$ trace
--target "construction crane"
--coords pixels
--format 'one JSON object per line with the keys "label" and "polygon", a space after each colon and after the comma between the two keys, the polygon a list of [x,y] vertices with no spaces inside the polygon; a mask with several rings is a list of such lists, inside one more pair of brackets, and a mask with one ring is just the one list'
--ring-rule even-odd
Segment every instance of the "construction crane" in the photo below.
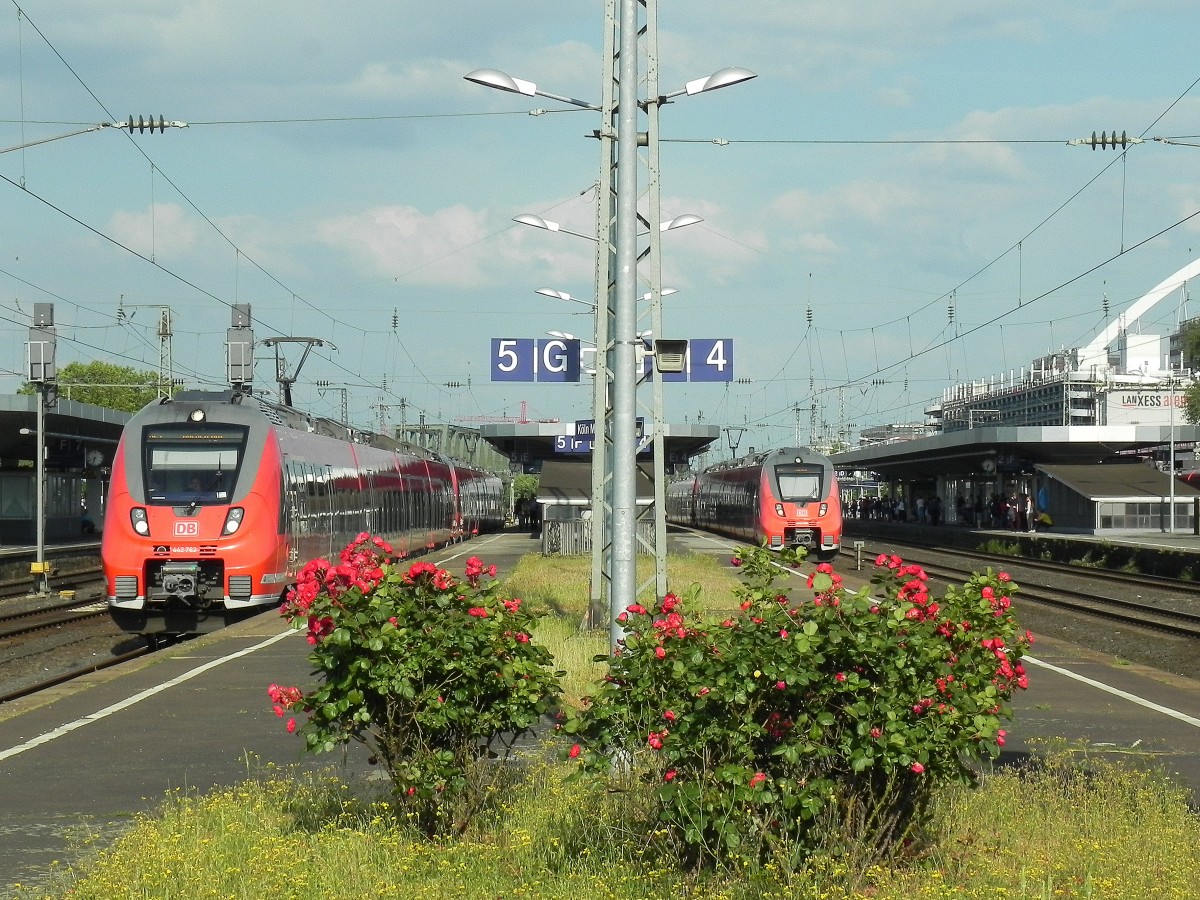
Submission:
{"label": "construction crane", "polygon": [[[528,416],[528,402],[523,400],[520,404],[520,413],[519,417],[507,416],[483,416],[457,417],[455,421],[467,423],[503,423],[532,424]],[[557,418],[537,419],[536,421],[542,423],[556,423],[561,421]]]}

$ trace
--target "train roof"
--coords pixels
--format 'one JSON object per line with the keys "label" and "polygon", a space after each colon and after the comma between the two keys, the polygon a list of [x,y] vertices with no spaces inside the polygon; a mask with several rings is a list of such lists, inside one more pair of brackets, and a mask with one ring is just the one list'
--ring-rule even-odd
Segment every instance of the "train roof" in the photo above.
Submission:
{"label": "train roof", "polygon": [[317,434],[350,443],[355,443],[429,459],[441,459],[440,455],[426,448],[399,440],[390,436],[357,428],[327,417],[314,415],[286,405],[273,402],[261,396],[251,396],[231,390],[219,391],[186,390],[176,393],[174,397],[156,402],[153,406],[169,403],[200,402],[242,405],[255,409],[275,425],[297,431]]}
{"label": "train roof", "polygon": [[817,460],[829,463],[828,458],[819,452],[808,447],[785,447],[755,452],[739,458],[715,463],[702,471],[706,472],[735,469],[762,465],[769,459],[776,456],[785,457],[800,457],[807,462]]}

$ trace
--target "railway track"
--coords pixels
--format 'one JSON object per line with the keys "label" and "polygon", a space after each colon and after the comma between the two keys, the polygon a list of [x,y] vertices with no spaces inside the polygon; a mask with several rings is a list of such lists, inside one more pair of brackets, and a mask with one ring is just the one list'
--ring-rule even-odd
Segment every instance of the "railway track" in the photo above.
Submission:
{"label": "railway track", "polygon": [[[881,543],[864,542],[863,560],[872,564],[878,553],[898,553],[908,562],[920,564],[932,578],[959,583],[987,567],[1006,570],[1020,586],[1019,603],[1038,604],[1074,614],[1090,616],[1193,640],[1200,640],[1200,585],[1179,580],[1078,567],[1038,560],[913,544],[901,545],[889,540],[886,547]],[[841,558],[857,559],[856,548],[843,546]]]}
{"label": "railway track", "polygon": [[93,599],[81,599],[55,603],[47,606],[27,608],[18,612],[0,615],[0,640],[10,639],[42,630],[76,623],[105,616],[107,612],[107,606],[103,600]]}
{"label": "railway track", "polygon": [[151,653],[158,648],[148,643],[143,647],[96,662],[79,665],[46,678],[0,695],[0,705],[47,689],[70,681],[85,675],[108,668]]}
{"label": "railway track", "polygon": [[[55,575],[52,579],[52,593],[57,594],[73,592],[99,583],[102,571],[99,565],[80,570],[64,575]],[[8,580],[0,582],[0,602],[29,597],[33,587],[32,579],[21,579],[19,580]]]}
{"label": "railway track", "polygon": [[57,593],[44,596],[31,595],[29,581],[7,581],[0,586],[0,705],[151,652],[155,648],[148,643],[124,652],[113,652],[114,646],[124,637],[114,630],[104,633],[108,614],[98,567],[53,577],[52,584]]}

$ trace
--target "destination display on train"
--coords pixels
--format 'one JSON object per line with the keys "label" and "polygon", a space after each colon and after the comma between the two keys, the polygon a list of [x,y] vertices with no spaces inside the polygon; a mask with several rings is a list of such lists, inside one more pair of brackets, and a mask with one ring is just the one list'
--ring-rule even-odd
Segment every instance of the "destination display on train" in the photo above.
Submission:
{"label": "destination display on train", "polygon": [[[538,382],[578,382],[585,369],[582,360],[583,353],[595,353],[592,347],[582,347],[579,339],[554,337],[529,339],[509,338],[491,338],[491,381]],[[734,381],[734,343],[732,339],[689,339],[682,373],[662,373],[662,381],[729,382]],[[649,375],[653,364],[652,346],[648,344],[642,362],[643,374]]]}

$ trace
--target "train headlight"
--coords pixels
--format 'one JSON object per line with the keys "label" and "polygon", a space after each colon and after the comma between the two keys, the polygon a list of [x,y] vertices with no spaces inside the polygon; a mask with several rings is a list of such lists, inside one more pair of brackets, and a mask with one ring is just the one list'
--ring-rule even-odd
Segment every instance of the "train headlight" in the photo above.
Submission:
{"label": "train headlight", "polygon": [[244,514],[243,508],[237,507],[231,507],[228,511],[222,531],[222,535],[232,535],[240,528]]}
{"label": "train headlight", "polygon": [[775,505],[775,511],[777,516],[784,517],[785,513],[783,504],[777,502]]}
{"label": "train headlight", "polygon": [[819,515],[822,517],[826,516],[828,512],[828,502],[822,502],[819,507]]}
{"label": "train headlight", "polygon": [[133,507],[130,513],[132,527],[137,534],[141,536],[149,536],[150,532],[146,510],[140,507]]}

